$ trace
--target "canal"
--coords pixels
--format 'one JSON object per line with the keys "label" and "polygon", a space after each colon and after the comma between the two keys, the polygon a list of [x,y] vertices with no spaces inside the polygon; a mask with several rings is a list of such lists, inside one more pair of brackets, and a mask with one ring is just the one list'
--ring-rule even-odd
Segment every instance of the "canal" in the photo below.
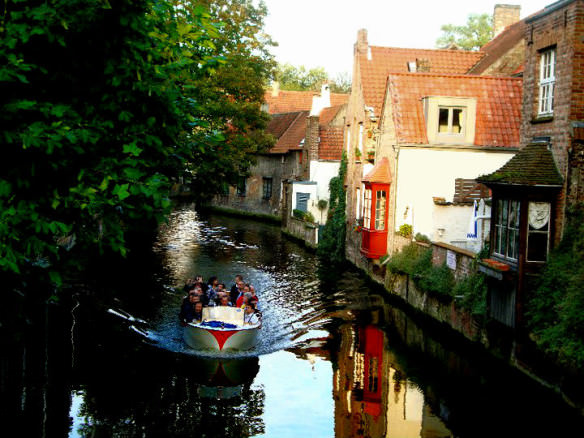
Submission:
{"label": "canal", "polygon": [[[3,431],[15,430],[25,437],[193,437],[447,437],[486,437],[569,436],[582,429],[584,419],[552,392],[488,356],[479,349],[390,300],[386,293],[350,267],[335,273],[320,264],[315,255],[283,236],[276,225],[196,212],[190,204],[177,208],[152,244],[132,255],[127,263],[100,271],[96,278],[76,283],[71,290],[72,301],[42,308],[5,344],[0,361],[0,420]],[[254,351],[222,357],[199,354],[184,345],[177,319],[185,279],[199,274],[206,278],[215,275],[230,288],[237,273],[256,287],[263,316],[262,338]]]}

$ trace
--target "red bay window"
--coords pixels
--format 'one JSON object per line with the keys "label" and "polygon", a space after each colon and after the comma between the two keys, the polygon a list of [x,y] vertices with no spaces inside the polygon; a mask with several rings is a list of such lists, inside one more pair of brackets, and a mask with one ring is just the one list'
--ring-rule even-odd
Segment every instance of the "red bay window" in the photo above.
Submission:
{"label": "red bay window", "polygon": [[377,259],[387,253],[388,222],[389,190],[391,180],[391,176],[388,158],[382,158],[375,166],[363,179],[364,189],[363,214],[363,221],[361,251],[367,258],[373,259]]}

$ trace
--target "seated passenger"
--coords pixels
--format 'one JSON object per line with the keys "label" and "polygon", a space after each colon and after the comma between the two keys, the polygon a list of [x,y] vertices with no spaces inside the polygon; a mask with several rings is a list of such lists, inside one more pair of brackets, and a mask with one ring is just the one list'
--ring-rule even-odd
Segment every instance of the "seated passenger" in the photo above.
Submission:
{"label": "seated passenger", "polygon": [[193,320],[195,311],[195,307],[197,303],[201,304],[200,299],[195,293],[190,293],[187,299],[183,301],[179,314],[179,318],[182,325],[185,325]]}
{"label": "seated passenger", "polygon": [[221,297],[220,306],[227,306],[231,307],[232,305],[229,299],[229,296],[227,295],[225,295]]}
{"label": "seated passenger", "polygon": [[195,303],[194,308],[192,315],[193,319],[191,320],[195,322],[200,322],[202,319],[202,314],[203,304],[199,301]]}
{"label": "seated passenger", "polygon": [[250,298],[251,298],[251,293],[249,292],[245,292],[245,293],[241,295],[238,299],[236,303],[236,307],[245,308],[245,307],[248,303]]}
{"label": "seated passenger", "polygon": [[244,324],[258,324],[260,321],[259,315],[258,315],[253,307],[249,305],[245,307],[244,320]]}

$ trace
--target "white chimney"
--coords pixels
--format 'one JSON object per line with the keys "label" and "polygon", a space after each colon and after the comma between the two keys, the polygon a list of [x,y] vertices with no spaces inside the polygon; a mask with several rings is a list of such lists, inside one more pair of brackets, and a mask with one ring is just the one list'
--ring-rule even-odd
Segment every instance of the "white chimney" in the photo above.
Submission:
{"label": "white chimney", "polygon": [[321,91],[320,95],[313,95],[312,105],[311,109],[310,116],[317,116],[321,114],[322,109],[327,108],[331,106],[330,97],[330,86],[327,84],[322,84]]}

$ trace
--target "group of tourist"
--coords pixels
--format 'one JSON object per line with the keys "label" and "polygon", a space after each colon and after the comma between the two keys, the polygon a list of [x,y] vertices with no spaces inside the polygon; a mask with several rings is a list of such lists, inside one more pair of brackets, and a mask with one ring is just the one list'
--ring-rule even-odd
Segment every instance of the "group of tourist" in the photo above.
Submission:
{"label": "group of tourist", "polygon": [[244,324],[255,324],[261,321],[261,312],[259,311],[258,304],[259,299],[256,294],[255,288],[251,284],[245,283],[242,275],[235,275],[235,282],[229,291],[227,290],[224,283],[220,283],[216,276],[211,276],[205,284],[203,277],[199,276],[187,280],[184,290],[187,295],[184,297],[179,315],[180,322],[184,325],[190,322],[202,320],[203,307],[225,306],[242,308],[244,311]]}

